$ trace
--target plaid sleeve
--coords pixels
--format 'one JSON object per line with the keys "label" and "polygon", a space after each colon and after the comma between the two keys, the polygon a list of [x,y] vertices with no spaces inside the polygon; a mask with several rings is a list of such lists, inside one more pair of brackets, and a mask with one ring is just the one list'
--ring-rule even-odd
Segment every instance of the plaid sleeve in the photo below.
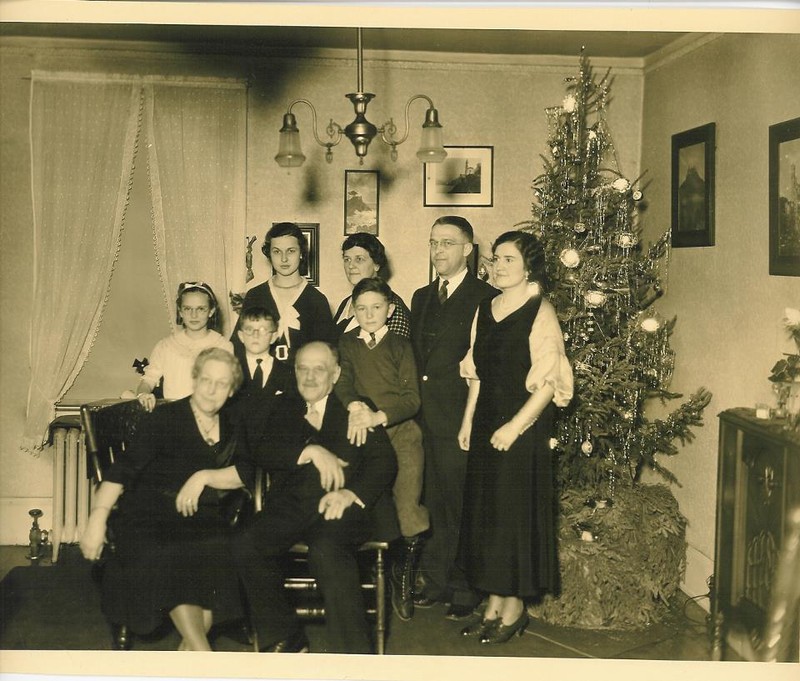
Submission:
{"label": "plaid sleeve", "polygon": [[393,293],[392,302],[395,306],[395,310],[391,317],[387,321],[387,327],[393,332],[410,340],[411,336],[410,311],[402,299],[395,293]]}

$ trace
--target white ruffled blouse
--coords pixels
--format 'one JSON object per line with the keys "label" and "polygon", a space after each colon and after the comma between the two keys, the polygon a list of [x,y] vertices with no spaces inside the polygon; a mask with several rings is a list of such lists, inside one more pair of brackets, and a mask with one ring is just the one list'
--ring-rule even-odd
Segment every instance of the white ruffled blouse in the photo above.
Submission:
{"label": "white ruffled blouse", "polygon": [[[552,385],[554,391],[553,402],[560,407],[566,406],[573,396],[574,385],[572,368],[566,356],[563,336],[554,307],[547,299],[543,298],[537,315],[532,325],[529,337],[529,348],[532,366],[525,379],[525,387],[532,394],[546,384]],[[460,364],[461,376],[467,379],[478,379],[473,359],[473,352],[478,314],[477,310],[472,323],[470,348]]]}

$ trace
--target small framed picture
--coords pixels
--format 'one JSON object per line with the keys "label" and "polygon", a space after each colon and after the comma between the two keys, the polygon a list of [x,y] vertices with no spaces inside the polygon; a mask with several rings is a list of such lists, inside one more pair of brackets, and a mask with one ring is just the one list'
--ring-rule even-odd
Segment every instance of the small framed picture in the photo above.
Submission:
{"label": "small framed picture", "polygon": [[714,222],[715,144],[715,123],[710,123],[672,136],[672,219],[671,242],[673,247],[713,246],[715,242]]}
{"label": "small framed picture", "polygon": [[800,118],[796,118],[769,127],[769,275],[800,276],[800,184],[796,170],[800,167]]}
{"label": "small framed picture", "polygon": [[367,233],[377,236],[379,229],[379,171],[365,170],[346,170],[344,188],[344,234]]}
{"label": "small framed picture", "polygon": [[[307,272],[303,274],[309,282],[314,286],[319,287],[319,223],[302,223],[298,222],[296,223],[304,235],[308,244],[309,254]],[[279,223],[272,223],[274,225]]]}
{"label": "small framed picture", "polygon": [[424,206],[458,206],[489,207],[493,206],[493,146],[446,146],[447,156],[442,163],[426,163],[423,168]]}

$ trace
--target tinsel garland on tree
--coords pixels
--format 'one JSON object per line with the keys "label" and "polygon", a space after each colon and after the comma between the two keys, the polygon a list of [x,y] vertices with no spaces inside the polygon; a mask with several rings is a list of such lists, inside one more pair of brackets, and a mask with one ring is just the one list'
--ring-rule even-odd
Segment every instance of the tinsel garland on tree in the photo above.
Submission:
{"label": "tinsel garland on tree", "polygon": [[[560,480],[563,487],[591,488],[597,496],[613,498],[618,481],[637,482],[647,466],[672,483],[676,478],[659,463],[658,456],[677,454],[676,439],[682,443],[692,439],[691,426],[702,425],[702,412],[712,396],[702,388],[663,420],[649,420],[645,414],[645,402],[654,398],[664,401],[682,397],[668,389],[674,366],[674,354],[669,342],[676,319],[666,320],[651,306],[663,294],[661,267],[669,253],[669,231],[643,250],[638,216],[644,192],[640,177],[630,180],[621,173],[606,115],[612,82],[608,72],[598,80],[586,56],[581,53],[578,76],[567,78],[567,93],[560,106],[547,108],[549,156],[542,156],[545,171],[534,180],[533,218],[520,226],[536,234],[544,244],[552,287],[550,297],[558,313],[575,377],[575,397],[559,418],[558,432],[550,445],[558,451]],[[603,164],[611,158],[613,167]]]}

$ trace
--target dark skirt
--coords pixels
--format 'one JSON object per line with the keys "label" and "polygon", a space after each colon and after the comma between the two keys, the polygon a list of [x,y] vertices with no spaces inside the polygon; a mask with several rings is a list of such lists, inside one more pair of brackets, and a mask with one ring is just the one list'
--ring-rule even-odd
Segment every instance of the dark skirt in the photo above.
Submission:
{"label": "dark skirt", "polygon": [[182,604],[196,605],[212,611],[214,623],[240,618],[243,614],[237,575],[229,549],[230,528],[215,506],[201,506],[197,514],[188,518],[181,517],[174,508],[174,499],[155,493],[131,494],[113,520],[112,528],[115,550],[104,569],[102,584],[103,595],[102,606],[106,618],[113,623],[126,625],[136,634],[148,634],[158,627],[173,608]]}
{"label": "dark skirt", "polygon": [[551,404],[543,413],[534,425],[518,438],[508,451],[499,452],[488,443],[497,424],[486,424],[477,412],[472,435],[468,462],[458,560],[465,571],[468,581],[473,588],[488,593],[534,600],[546,593],[556,593],[558,586],[558,566],[556,550],[556,501],[554,491],[553,453],[547,442],[552,434],[553,408]]}

